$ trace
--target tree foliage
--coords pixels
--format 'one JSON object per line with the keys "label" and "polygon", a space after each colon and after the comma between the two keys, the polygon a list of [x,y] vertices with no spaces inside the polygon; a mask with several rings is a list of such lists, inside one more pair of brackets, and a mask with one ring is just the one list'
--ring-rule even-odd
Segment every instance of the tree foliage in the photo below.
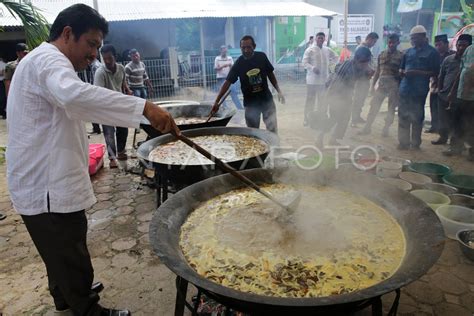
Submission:
{"label": "tree foliage", "polygon": [[460,0],[461,6],[464,13],[463,18],[466,25],[473,23],[474,23],[474,11],[472,7],[472,5],[468,5],[466,0]]}
{"label": "tree foliage", "polygon": [[0,4],[3,4],[8,11],[17,19],[20,19],[23,25],[27,44],[31,49],[39,45],[48,38],[49,34],[49,27],[48,23],[41,13],[42,12],[29,2],[20,2],[4,0],[0,0]]}

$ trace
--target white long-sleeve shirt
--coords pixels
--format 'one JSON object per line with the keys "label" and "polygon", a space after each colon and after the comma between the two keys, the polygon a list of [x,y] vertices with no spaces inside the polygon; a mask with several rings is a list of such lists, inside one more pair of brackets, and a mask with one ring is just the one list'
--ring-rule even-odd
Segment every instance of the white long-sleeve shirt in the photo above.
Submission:
{"label": "white long-sleeve shirt", "polygon": [[43,43],[22,59],[15,72],[10,89],[7,108],[8,142],[6,155],[8,185],[12,202],[16,211],[23,215],[35,215],[48,212],[48,198],[50,212],[59,213],[75,212],[92,206],[96,201],[88,173],[88,141],[84,122],[95,122],[115,126],[138,127],[146,101],[82,82],[78,77],[69,59],[52,44]]}
{"label": "white long-sleeve shirt", "polygon": [[[219,79],[223,78],[225,79],[229,73],[231,68],[234,65],[233,58],[230,56],[223,57],[220,55],[215,58],[214,65],[214,69],[216,69],[216,78]],[[221,66],[227,66],[223,68],[217,71],[217,68]]]}
{"label": "white long-sleeve shirt", "polygon": [[[310,85],[322,85],[326,83],[328,79],[329,75],[329,66],[337,62],[337,55],[329,48],[325,46],[321,48],[314,44],[305,50],[302,61],[304,67],[307,71],[306,78],[306,83]],[[314,69],[319,69],[319,74],[314,73]]]}

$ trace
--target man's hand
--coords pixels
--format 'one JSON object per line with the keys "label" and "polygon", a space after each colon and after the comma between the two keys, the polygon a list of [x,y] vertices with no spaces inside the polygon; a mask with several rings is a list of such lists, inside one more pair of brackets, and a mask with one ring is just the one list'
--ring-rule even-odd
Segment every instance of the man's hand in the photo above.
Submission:
{"label": "man's hand", "polygon": [[314,72],[317,76],[318,75],[320,74],[320,70],[318,68],[314,67],[313,70],[313,74]]}
{"label": "man's hand", "polygon": [[143,114],[150,122],[152,126],[159,131],[164,134],[170,132],[175,135],[180,135],[180,131],[173,119],[169,113],[151,102],[147,101],[146,102]]}
{"label": "man's hand", "polygon": [[284,95],[280,92],[278,92],[278,100],[281,104],[285,104],[285,99]]}
{"label": "man's hand", "polygon": [[133,91],[130,89],[126,89],[125,92],[127,95],[133,95]]}
{"label": "man's hand", "polygon": [[455,101],[456,97],[456,93],[453,91],[449,93],[447,99],[449,104],[453,103]]}

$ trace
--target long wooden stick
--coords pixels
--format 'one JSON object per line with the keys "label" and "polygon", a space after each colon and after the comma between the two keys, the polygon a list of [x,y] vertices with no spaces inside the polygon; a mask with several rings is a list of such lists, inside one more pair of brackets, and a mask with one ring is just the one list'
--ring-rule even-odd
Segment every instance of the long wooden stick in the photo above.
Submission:
{"label": "long wooden stick", "polygon": [[[221,99],[219,103],[218,104],[219,108],[220,107],[230,93],[231,91],[231,86]],[[206,121],[206,123],[209,122],[209,121],[215,113],[211,108],[211,111]]]}

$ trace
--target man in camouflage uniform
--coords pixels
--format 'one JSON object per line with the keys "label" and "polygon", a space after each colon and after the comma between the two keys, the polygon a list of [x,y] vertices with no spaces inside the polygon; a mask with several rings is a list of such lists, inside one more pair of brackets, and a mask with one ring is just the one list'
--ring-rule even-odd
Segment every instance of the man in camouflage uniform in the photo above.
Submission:
{"label": "man in camouflage uniform", "polygon": [[11,81],[15,70],[18,64],[21,60],[22,58],[26,56],[29,51],[27,45],[24,43],[20,43],[16,44],[16,51],[17,59],[6,64],[5,68],[4,77],[5,89],[6,95],[8,98],[8,93]]}
{"label": "man in camouflage uniform", "polygon": [[[399,70],[403,54],[403,53],[396,49],[400,42],[398,34],[391,34],[388,39],[388,48],[379,55],[376,72],[374,76],[372,88],[374,97],[372,98],[366,124],[359,134],[363,135],[370,134],[372,125],[378,113],[385,98],[388,97],[388,112],[385,121],[385,125],[383,129],[382,136],[384,137],[388,136],[389,128],[394,121],[395,111],[399,103],[399,89],[400,79]],[[378,81],[378,87],[375,89],[377,83]]]}

